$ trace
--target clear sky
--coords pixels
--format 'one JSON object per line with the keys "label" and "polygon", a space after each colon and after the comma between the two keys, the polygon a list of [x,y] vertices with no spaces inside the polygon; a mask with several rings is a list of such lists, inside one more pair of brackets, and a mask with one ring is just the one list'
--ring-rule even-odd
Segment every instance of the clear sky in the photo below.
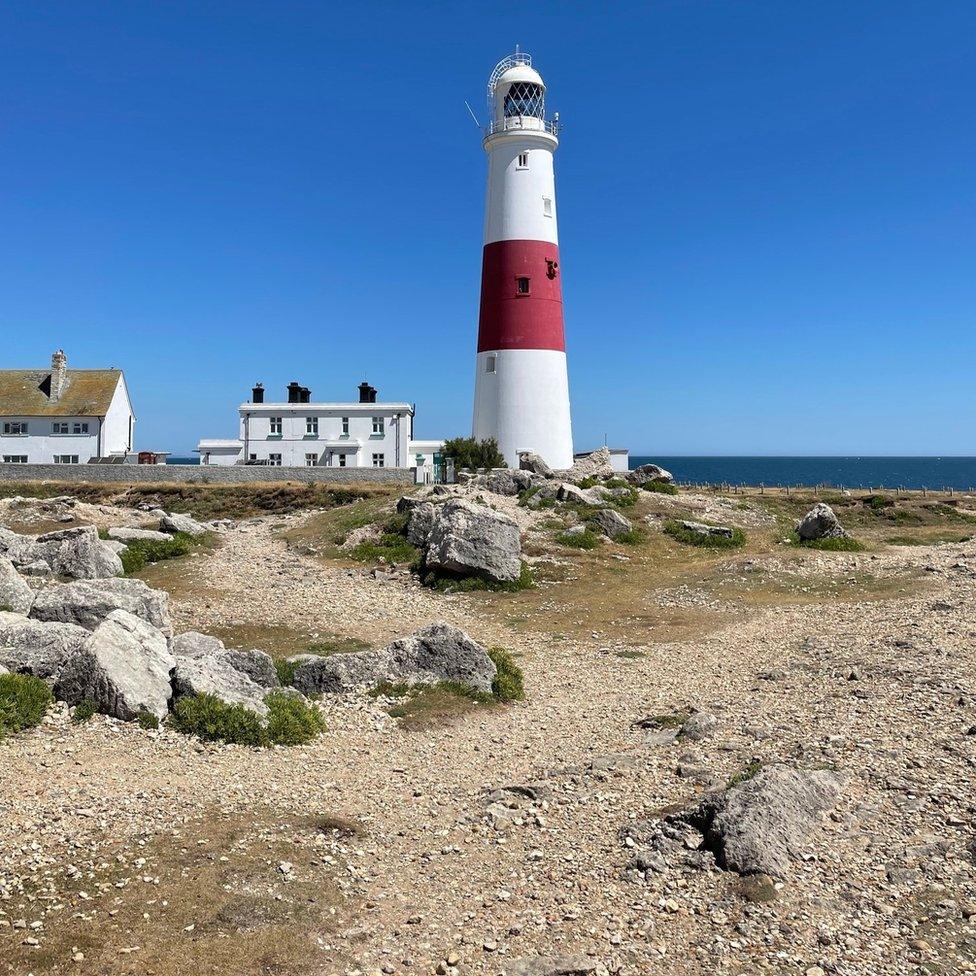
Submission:
{"label": "clear sky", "polygon": [[314,399],[353,399],[364,377],[386,398],[416,401],[418,437],[469,433],[478,307],[485,159],[465,98],[484,120],[485,82],[494,63],[519,45],[534,56],[565,127],[556,159],[563,281],[576,449],[610,442],[641,454],[976,454],[976,4],[969,2],[702,2],[469,4],[274,2],[7,2],[0,9],[0,367],[41,366],[63,345],[73,366],[123,366],[137,411],[137,446],[188,453],[201,436],[236,436],[236,408],[258,379],[277,395],[292,378],[312,388]]}

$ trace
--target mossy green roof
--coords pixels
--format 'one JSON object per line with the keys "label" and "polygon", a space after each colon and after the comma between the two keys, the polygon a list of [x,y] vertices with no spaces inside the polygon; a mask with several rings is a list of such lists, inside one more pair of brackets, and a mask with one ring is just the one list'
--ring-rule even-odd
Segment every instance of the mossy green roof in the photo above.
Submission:
{"label": "mossy green roof", "polygon": [[58,416],[69,417],[104,417],[107,413],[122,374],[119,369],[81,370],[68,368],[65,384],[58,399],[54,401],[49,397],[51,370],[0,370],[0,416],[11,417]]}

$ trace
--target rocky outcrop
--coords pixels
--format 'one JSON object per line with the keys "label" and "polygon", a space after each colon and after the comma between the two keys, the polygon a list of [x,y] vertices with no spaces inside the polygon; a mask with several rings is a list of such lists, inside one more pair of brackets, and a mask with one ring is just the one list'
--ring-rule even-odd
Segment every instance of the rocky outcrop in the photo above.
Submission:
{"label": "rocky outcrop", "polygon": [[413,545],[422,549],[426,544],[433,524],[437,506],[430,502],[423,502],[409,509],[405,531],[407,540]]}
{"label": "rocky outcrop", "polygon": [[120,575],[123,569],[120,559],[115,552],[98,538],[97,529],[93,526],[84,526],[49,533],[34,537],[20,535],[4,530],[0,536],[0,554],[4,554],[19,568],[40,562],[46,563],[53,575],[79,580],[108,578]]}
{"label": "rocky outcrop", "polygon": [[613,509],[600,509],[589,518],[590,525],[607,538],[614,539],[633,530],[633,525],[628,519]]}
{"label": "rocky outcrop", "polygon": [[576,482],[590,478],[609,478],[615,475],[611,460],[611,456],[608,447],[602,447],[596,451],[576,459],[572,467],[566,475],[566,480]]}
{"label": "rocky outcrop", "polygon": [[0,611],[9,611],[17,613],[27,614],[34,601],[35,593],[17,571],[11,561],[5,557],[0,556]]}
{"label": "rocky outcrop", "polygon": [[0,663],[10,671],[27,674],[44,679],[53,679],[57,677],[66,661],[81,649],[90,635],[86,629],[71,624],[59,623],[46,623],[30,619],[15,613],[0,612]]}
{"label": "rocky outcrop", "polygon": [[196,537],[208,533],[208,528],[188,515],[173,513],[161,513],[159,527],[161,532],[171,534],[182,533]]}
{"label": "rocky outcrop", "polygon": [[597,506],[605,503],[602,495],[596,488],[590,489],[583,489],[572,483],[565,482],[560,484],[557,493],[557,499],[561,502],[586,506]]}
{"label": "rocky outcrop", "polygon": [[108,529],[108,534],[110,538],[124,543],[136,540],[157,541],[169,541],[171,536],[164,532],[153,530],[139,528],[123,527],[113,527]]}
{"label": "rocky outcrop", "polygon": [[200,658],[224,651],[224,645],[222,641],[215,637],[194,631],[187,631],[170,638],[170,651],[176,658]]}
{"label": "rocky outcrop", "polygon": [[229,649],[224,651],[222,656],[227,663],[263,689],[268,690],[280,687],[280,681],[272,658],[265,652],[258,650],[241,650]]}
{"label": "rocky outcrop", "polygon": [[460,682],[481,691],[490,692],[497,670],[485,648],[469,637],[465,632],[444,623],[435,623],[408,637],[395,641],[384,649],[321,657],[301,656],[292,684],[304,694],[323,693],[344,693],[385,682],[396,682],[433,684],[444,681]]}
{"label": "rocky outcrop", "polygon": [[629,472],[627,476],[629,481],[638,486],[642,486],[648,483],[656,482],[670,484],[674,482],[673,476],[670,472],[655,464],[649,463],[640,466]]}
{"label": "rocky outcrop", "polygon": [[133,720],[142,712],[148,712],[160,720],[166,716],[172,691],[169,677],[177,662],[169,652],[166,637],[144,620],[124,610],[114,610],[90,635],[81,649],[66,661],[56,682],[54,692],[58,699],[74,705],[86,699],[93,701],[100,712],[125,720]]}
{"label": "rocky outcrop", "polygon": [[732,538],[734,534],[734,530],[731,526],[717,525],[711,525],[695,521],[681,520],[679,525],[687,531],[706,538],[712,537],[719,538]]}
{"label": "rocky outcrop", "polygon": [[44,621],[76,624],[92,631],[115,610],[124,610],[144,620],[167,635],[172,632],[168,608],[168,594],[164,591],[152,589],[140,580],[124,578],[111,579],[78,581],[49,587],[39,592],[31,610],[31,617]]}
{"label": "rocky outcrop", "polygon": [[526,471],[547,478],[552,478],[556,475],[553,470],[541,456],[534,452],[529,451],[519,453],[519,470]]}
{"label": "rocky outcrop", "polygon": [[172,685],[174,702],[185,696],[205,694],[213,695],[229,704],[240,704],[262,717],[269,711],[263,700],[267,690],[231,664],[223,652],[203,657],[184,657],[176,659],[172,675]]}
{"label": "rocky outcrop", "polygon": [[808,541],[829,538],[839,538],[847,536],[832,508],[826,503],[820,502],[815,505],[803,518],[796,523],[795,530],[801,540]]}
{"label": "rocky outcrop", "polygon": [[477,575],[498,582],[518,581],[521,573],[521,545],[519,528],[514,519],[485,506],[461,500],[451,500],[437,506],[424,551],[424,561],[427,568],[469,576]]}

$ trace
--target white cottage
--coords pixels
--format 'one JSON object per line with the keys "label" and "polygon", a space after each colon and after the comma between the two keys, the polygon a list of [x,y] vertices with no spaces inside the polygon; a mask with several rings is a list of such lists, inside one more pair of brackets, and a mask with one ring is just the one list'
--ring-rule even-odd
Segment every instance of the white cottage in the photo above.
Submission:
{"label": "white cottage", "polygon": [[239,438],[235,440],[201,440],[196,449],[202,465],[252,464],[290,467],[303,466],[409,468],[415,464],[410,448],[415,407],[407,402],[377,402],[377,390],[365,382],[359,386],[359,402],[312,402],[310,389],[293,382],[287,387],[287,400],[266,403],[264,387],[259,383],[253,388],[251,401],[239,405]]}
{"label": "white cottage", "polygon": [[50,369],[0,370],[0,460],[4,463],[86,463],[90,460],[109,457],[124,458],[132,449],[135,420],[123,373],[120,369],[70,370],[64,352],[58,349],[53,355]]}

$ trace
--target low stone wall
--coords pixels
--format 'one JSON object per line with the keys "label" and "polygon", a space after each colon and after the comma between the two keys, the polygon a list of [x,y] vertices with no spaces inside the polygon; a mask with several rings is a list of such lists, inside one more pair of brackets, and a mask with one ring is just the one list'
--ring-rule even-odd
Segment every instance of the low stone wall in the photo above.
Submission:
{"label": "low stone wall", "polygon": [[0,482],[36,482],[117,484],[175,483],[229,485],[280,482],[285,483],[370,483],[413,484],[414,476],[412,469],[383,468],[293,467],[189,465],[114,465],[0,464]]}

